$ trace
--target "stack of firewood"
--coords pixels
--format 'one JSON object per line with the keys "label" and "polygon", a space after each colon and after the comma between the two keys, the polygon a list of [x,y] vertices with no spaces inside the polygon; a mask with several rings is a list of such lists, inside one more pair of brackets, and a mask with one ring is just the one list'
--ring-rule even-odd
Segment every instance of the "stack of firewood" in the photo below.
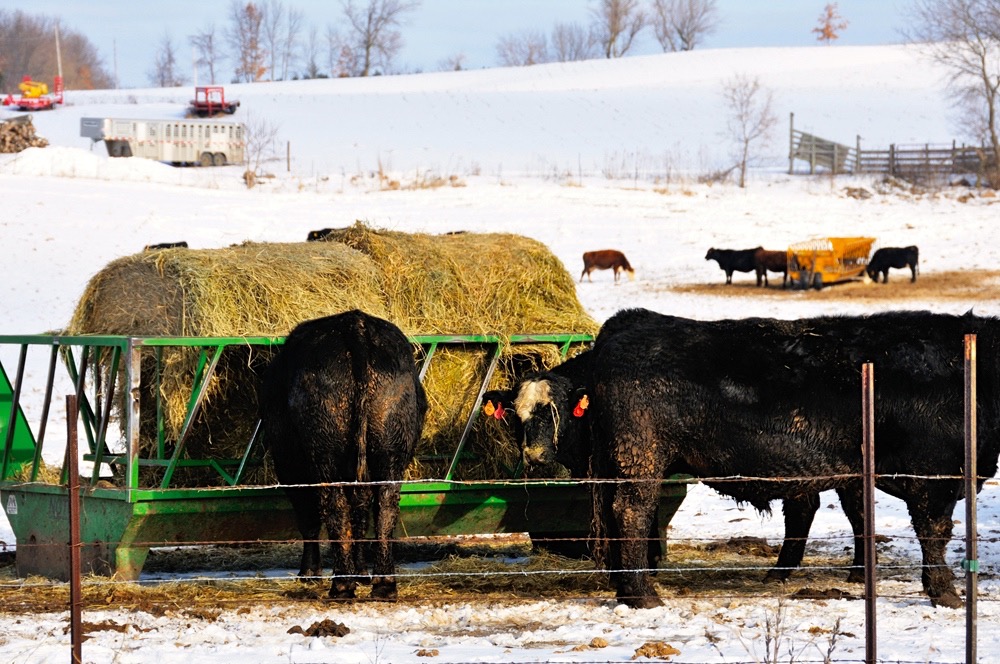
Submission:
{"label": "stack of firewood", "polygon": [[20,152],[30,147],[45,147],[49,144],[47,139],[37,136],[30,116],[24,115],[0,122],[0,153],[15,153]]}

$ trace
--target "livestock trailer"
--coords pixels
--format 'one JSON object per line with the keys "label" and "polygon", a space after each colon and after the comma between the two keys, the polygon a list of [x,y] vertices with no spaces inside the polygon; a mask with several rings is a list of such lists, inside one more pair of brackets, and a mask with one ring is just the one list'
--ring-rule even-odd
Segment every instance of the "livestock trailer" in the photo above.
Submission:
{"label": "livestock trailer", "polygon": [[[218,543],[277,542],[300,539],[293,513],[280,485],[258,479],[267,462],[257,421],[237,450],[189,452],[210,411],[224,402],[210,394],[209,387],[235,355],[237,363],[259,362],[283,342],[283,337],[225,338],[27,335],[0,337],[0,499],[17,540],[17,574],[68,578],[68,447],[70,431],[81,431],[80,526],[83,570],[129,580],[138,579],[150,547]],[[411,336],[422,382],[453,349],[475,349],[481,364],[470,380],[472,398],[457,416],[459,435],[432,458],[417,459],[442,470],[431,477],[404,481],[401,491],[401,513],[396,537],[526,532],[537,537],[583,537],[590,528],[590,486],[584,482],[551,477],[528,479],[516,461],[488,480],[467,479],[483,453],[469,443],[474,428],[496,424],[479,415],[481,401],[503,356],[509,358],[512,348],[544,345],[564,357],[593,341],[587,334],[551,334],[510,336]],[[183,393],[183,424],[173,436],[164,418],[165,368],[181,352],[192,358],[193,374]],[[686,494],[686,479],[678,477],[662,482],[658,521],[659,537],[665,542],[667,525]],[[65,413],[57,399],[75,393],[78,412]],[[202,479],[194,486],[177,480],[187,472]]]}
{"label": "livestock trailer", "polygon": [[140,157],[179,165],[186,164],[205,166],[218,166],[243,163],[245,159],[245,128],[241,123],[218,120],[174,119],[128,119],[83,117],[81,121],[81,136],[96,142],[103,141],[110,157]]}
{"label": "livestock trailer", "polygon": [[874,238],[866,237],[829,237],[813,239],[790,245],[787,251],[788,278],[793,288],[811,288],[820,289],[825,285],[854,279],[862,277],[867,267]]}

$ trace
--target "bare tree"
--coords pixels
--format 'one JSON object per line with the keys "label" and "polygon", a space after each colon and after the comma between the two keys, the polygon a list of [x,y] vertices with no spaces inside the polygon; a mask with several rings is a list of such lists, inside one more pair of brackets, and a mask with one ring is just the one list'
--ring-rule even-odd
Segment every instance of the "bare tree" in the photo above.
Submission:
{"label": "bare tree", "polygon": [[263,15],[262,22],[262,34],[266,50],[271,80],[286,80],[293,65],[303,21],[303,15],[301,11],[285,7],[281,0],[265,0],[261,10]]}
{"label": "bare tree", "polygon": [[498,61],[501,66],[527,66],[544,63],[549,61],[546,39],[545,34],[535,31],[525,31],[520,33],[511,34],[503,37],[498,41],[497,47]]}
{"label": "bare tree", "polygon": [[847,27],[848,22],[841,17],[838,12],[837,3],[828,3],[820,17],[817,27],[811,31],[817,34],[817,40],[824,42],[828,45],[838,38],[840,34]]}
{"label": "bare tree", "polygon": [[352,0],[342,0],[342,7],[349,26],[349,32],[342,44],[351,49],[357,62],[357,68],[352,74],[358,76],[370,76],[375,70],[388,71],[402,46],[402,36],[398,29],[401,25],[405,14],[419,7],[419,0],[367,0],[366,4],[359,4]]}
{"label": "bare tree", "polygon": [[719,20],[715,0],[654,0],[651,21],[656,37],[664,52],[691,51],[707,35],[715,31],[719,24]]}
{"label": "bare tree", "polygon": [[59,33],[64,85],[65,89],[89,89],[114,87],[113,77],[106,70],[93,44],[81,34],[68,28],[57,19],[41,15],[31,15],[19,10],[11,12],[0,8],[0,90],[6,90],[16,85],[25,75],[52,84],[59,70],[55,45],[55,33],[58,26]]}
{"label": "bare tree", "polygon": [[216,76],[217,68],[222,60],[222,56],[219,47],[219,40],[216,34],[216,29],[214,23],[209,25],[189,38],[189,42],[195,50],[195,65],[199,71],[207,73],[209,83],[213,84],[217,81]]}
{"label": "bare tree", "polygon": [[645,26],[648,19],[638,0],[600,0],[597,8],[593,10],[594,18],[594,33],[606,58],[615,58],[623,56],[630,48],[636,36]]}
{"label": "bare tree", "polygon": [[354,51],[339,32],[331,26],[328,26],[326,35],[328,58],[328,67],[333,77],[341,78],[354,76],[359,68],[358,54]]}
{"label": "bare tree", "polygon": [[576,23],[558,23],[553,27],[551,42],[551,56],[554,61],[561,62],[568,62],[586,60],[596,57],[598,50],[598,44],[593,32]]}
{"label": "bare tree", "polygon": [[956,102],[967,118],[978,118],[979,135],[987,137],[991,151],[990,185],[1000,189],[1000,139],[997,128],[998,98],[1000,91],[1000,0],[915,0],[910,18],[912,25],[906,36],[908,41],[919,44],[932,59],[950,71],[949,83],[955,95]]}
{"label": "bare tree", "polygon": [[438,71],[459,71],[463,70],[467,57],[464,53],[459,52],[451,56],[446,57],[439,61],[437,67]]}
{"label": "bare tree", "polygon": [[310,79],[320,78],[322,74],[319,61],[321,50],[319,33],[317,28],[314,24],[309,30],[302,55],[304,66],[303,78]]}
{"label": "bare tree", "polygon": [[773,109],[773,93],[761,84],[759,78],[741,74],[737,74],[723,84],[723,95],[729,114],[727,121],[728,136],[736,143],[736,167],[739,172],[739,186],[743,189],[746,185],[746,172],[752,157],[752,151],[770,140],[771,134],[778,121]]}
{"label": "bare tree", "polygon": [[148,76],[150,83],[155,86],[162,88],[184,85],[185,79],[180,70],[178,65],[175,45],[170,35],[166,33],[160,40],[155,54],[153,67]]}
{"label": "bare tree", "polygon": [[247,169],[244,174],[244,179],[248,188],[252,188],[262,173],[263,164],[276,158],[278,126],[263,116],[248,112],[244,119],[245,162]]}
{"label": "bare tree", "polygon": [[263,10],[253,2],[244,3],[239,0],[232,0],[230,7],[230,26],[225,33],[226,39],[232,51],[236,65],[234,74],[237,81],[254,82],[261,80],[267,70],[262,38]]}

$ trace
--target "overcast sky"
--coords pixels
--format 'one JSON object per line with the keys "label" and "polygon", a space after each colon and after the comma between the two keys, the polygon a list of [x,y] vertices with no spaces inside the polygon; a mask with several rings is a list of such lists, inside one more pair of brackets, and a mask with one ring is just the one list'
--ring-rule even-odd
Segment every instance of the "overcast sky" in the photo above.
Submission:
{"label": "overcast sky", "polygon": [[[227,24],[231,0],[172,0],[161,2],[137,2],[133,0],[4,0],[1,8],[60,17],[66,26],[84,34],[97,48],[110,74],[117,72],[120,87],[147,87],[156,49],[169,34],[183,60],[189,50],[188,37],[213,23],[220,32]],[[405,44],[396,66],[401,72],[438,71],[442,62],[462,53],[466,69],[497,66],[497,43],[501,37],[530,30],[549,34],[556,23],[590,24],[597,0],[423,0],[418,10],[409,14],[402,31]],[[721,23],[717,31],[705,40],[704,48],[763,46],[820,46],[811,30],[817,26],[827,0],[716,0]],[[835,44],[851,45],[900,43],[906,13],[914,0],[838,0],[838,12],[849,24]],[[316,26],[320,34],[342,23],[341,3],[333,0],[282,0],[284,6],[301,10],[308,26]],[[644,54],[662,52],[650,31],[629,54]],[[45,80],[51,76],[40,71],[34,78]]]}

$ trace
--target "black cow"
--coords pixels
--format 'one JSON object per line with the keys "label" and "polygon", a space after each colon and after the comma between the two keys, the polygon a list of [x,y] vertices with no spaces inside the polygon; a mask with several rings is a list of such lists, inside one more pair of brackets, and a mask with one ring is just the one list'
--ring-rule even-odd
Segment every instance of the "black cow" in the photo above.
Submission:
{"label": "black cow", "polygon": [[309,231],[307,235],[307,241],[324,241],[332,234],[338,231],[345,230],[350,227],[346,227],[342,228],[326,228]]}
{"label": "black cow", "polygon": [[731,284],[734,271],[745,272],[752,272],[756,271],[755,253],[763,248],[759,246],[754,248],[739,250],[710,248],[705,256],[706,260],[716,260],[720,268],[724,270],[726,274],[726,284]]}
{"label": "black cow", "polygon": [[333,577],[329,596],[338,599],[354,598],[358,579],[366,570],[362,547],[356,541],[367,537],[369,512],[373,513],[374,533],[371,598],[394,599],[397,595],[391,538],[399,517],[400,483],[405,469],[412,460],[428,404],[415,365],[412,346],[402,332],[391,323],[356,310],[300,323],[289,335],[265,373],[259,399],[265,439],[281,485],[341,484],[321,487],[301,486],[286,488],[304,543],[300,577],[315,577],[323,572],[318,540],[323,524],[332,543]]}
{"label": "black cow", "polygon": [[[574,478],[593,478],[594,447],[589,415],[592,351],[586,351],[549,370],[524,377],[512,390],[498,390],[485,393],[482,401],[492,416],[498,407],[503,418],[514,426],[522,445],[522,457],[527,466],[543,466],[556,462],[566,467]],[[785,581],[802,562],[809,531],[819,505],[819,492],[783,498],[785,535],[776,563],[766,576],[765,581]],[[861,486],[856,484],[837,489],[854,534],[855,550],[848,578],[848,582],[862,582],[864,578],[863,520]],[[662,554],[654,516],[648,534],[647,566],[655,569]],[[621,322],[635,323],[642,310],[637,310],[632,317],[617,316],[609,320],[602,329],[602,334],[611,334]],[[665,476],[681,473],[694,474],[681,459],[664,472]]]}
{"label": "black cow", "polygon": [[174,248],[188,248],[188,243],[185,241],[180,241],[178,242],[170,242],[146,245],[143,250],[145,252]]}
{"label": "black cow", "polygon": [[[613,316],[599,334],[592,352],[590,414],[595,434],[595,471],[599,477],[624,481],[605,484],[603,521],[610,541],[609,565],[613,575],[619,601],[634,607],[652,607],[660,604],[647,572],[640,537],[648,532],[658,493],[657,481],[680,461],[700,478],[743,476],[786,479],[713,483],[715,489],[764,511],[774,499],[801,500],[826,489],[845,487],[855,496],[862,467],[860,365],[868,360],[875,362],[875,461],[879,488],[905,501],[923,554],[922,585],[934,605],[961,606],[944,554],[953,529],[952,511],[963,494],[963,334],[977,332],[979,368],[978,448],[980,476],[994,476],[1000,451],[1000,326],[998,319],[913,312],[876,314],[866,317],[826,317],[788,321],[768,319],[697,321],[628,309]],[[571,417],[568,409],[560,408],[559,417]]]}
{"label": "black cow", "polygon": [[919,250],[917,246],[912,245],[905,247],[887,247],[876,250],[869,261],[867,268],[867,274],[874,282],[878,283],[880,273],[883,277],[883,282],[888,283],[888,272],[890,268],[900,269],[909,267],[911,271],[911,282],[915,282],[918,271]]}

